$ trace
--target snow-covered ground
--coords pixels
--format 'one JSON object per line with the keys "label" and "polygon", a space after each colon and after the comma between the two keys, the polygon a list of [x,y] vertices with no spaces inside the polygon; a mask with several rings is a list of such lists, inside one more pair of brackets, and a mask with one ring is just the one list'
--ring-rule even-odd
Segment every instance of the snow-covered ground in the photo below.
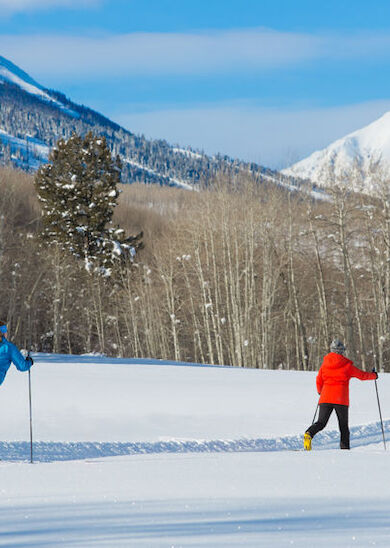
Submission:
{"label": "snow-covered ground", "polygon": [[41,163],[46,163],[48,160],[50,149],[46,144],[39,140],[29,136],[23,139],[10,135],[0,128],[0,141],[10,146],[13,153],[18,150],[22,152],[24,156],[26,156],[30,166],[37,170]]}
{"label": "snow-covered ground", "polygon": [[[353,450],[339,451],[335,418],[331,419],[326,434],[315,437],[314,450],[309,453],[300,451],[302,433],[312,420],[316,404],[315,373],[257,370],[178,364],[153,360],[120,360],[90,356],[36,355],[32,374],[35,464],[29,465],[28,376],[12,368],[0,390],[0,459],[0,546],[14,547],[31,546],[158,546],[165,547],[192,546],[315,547],[390,546],[390,484],[388,480],[390,456],[383,450],[374,383],[352,380],[350,417]],[[390,376],[382,374],[378,382],[387,436],[390,431]]]}

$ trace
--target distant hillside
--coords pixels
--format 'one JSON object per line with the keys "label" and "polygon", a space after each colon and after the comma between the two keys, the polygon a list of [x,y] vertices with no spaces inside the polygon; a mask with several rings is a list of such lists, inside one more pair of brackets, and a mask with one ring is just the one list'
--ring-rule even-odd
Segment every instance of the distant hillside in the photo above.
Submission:
{"label": "distant hillside", "polygon": [[107,118],[87,107],[75,104],[62,93],[44,88],[27,74],[11,62],[0,56],[0,164],[7,165],[11,164],[27,171],[36,170],[40,163],[47,161],[50,148],[62,137],[68,139],[72,132],[83,134],[90,130],[106,137],[113,154],[119,154],[123,163],[122,182],[142,182],[190,188],[209,183],[217,173],[223,173],[232,180],[241,172],[254,179],[282,183],[283,177],[278,173],[253,163],[246,163],[220,155],[211,157],[193,150],[174,147],[163,140],[149,140],[142,136],[133,134]]}

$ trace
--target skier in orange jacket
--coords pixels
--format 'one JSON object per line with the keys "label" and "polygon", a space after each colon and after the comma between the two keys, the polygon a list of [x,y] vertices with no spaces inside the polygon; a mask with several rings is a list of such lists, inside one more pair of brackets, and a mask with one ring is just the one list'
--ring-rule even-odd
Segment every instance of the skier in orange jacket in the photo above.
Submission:
{"label": "skier in orange jacket", "polygon": [[378,378],[377,372],[365,372],[354,366],[353,362],[344,356],[345,348],[343,344],[340,340],[336,339],[332,341],[330,348],[330,353],[325,356],[323,362],[316,379],[317,390],[320,395],[319,404],[319,414],[318,421],[312,424],[306,431],[304,435],[304,449],[311,450],[311,440],[320,430],[324,429],[328,421],[333,410],[335,410],[337,415],[340,432],[340,449],[350,449],[350,434],[348,424],[349,394],[349,382],[352,377],[362,380],[374,380]]}

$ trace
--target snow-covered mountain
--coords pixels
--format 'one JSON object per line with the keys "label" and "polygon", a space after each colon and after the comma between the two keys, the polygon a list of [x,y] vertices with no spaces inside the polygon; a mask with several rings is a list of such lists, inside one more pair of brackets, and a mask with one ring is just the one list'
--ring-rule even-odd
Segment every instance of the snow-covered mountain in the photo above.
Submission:
{"label": "snow-covered mountain", "polygon": [[361,173],[366,174],[365,181],[365,190],[371,190],[373,184],[370,175],[370,169],[375,162],[379,162],[383,168],[390,171],[390,112],[388,112],[372,123],[337,140],[324,149],[316,152],[288,168],[282,171],[283,174],[310,180],[321,185],[326,185],[330,183],[329,175],[332,171],[336,177],[343,177],[357,164]]}
{"label": "snow-covered mountain", "polygon": [[245,178],[251,177],[257,181],[265,181],[282,185],[292,183],[278,173],[256,164],[234,160],[224,155],[208,156],[198,151],[173,146],[162,140],[149,140],[141,135],[136,135],[89,108],[75,104],[62,93],[47,89],[10,61],[0,56],[0,165],[12,164],[19,168],[30,171],[36,170],[41,163],[47,161],[50,149],[61,138],[69,138],[73,131],[82,135],[89,131],[105,136],[112,153],[122,159],[122,174],[123,182],[142,182],[181,187],[186,189],[209,184],[218,172],[223,172],[224,176],[236,181],[237,175],[244,174]]}

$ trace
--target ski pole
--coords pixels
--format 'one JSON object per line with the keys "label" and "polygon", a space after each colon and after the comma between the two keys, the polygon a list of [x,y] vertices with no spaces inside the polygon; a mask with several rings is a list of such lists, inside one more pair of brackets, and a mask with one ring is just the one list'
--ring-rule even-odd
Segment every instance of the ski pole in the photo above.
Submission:
{"label": "ski pole", "polygon": [[319,408],[319,404],[318,402],[315,410],[314,418],[313,416],[312,424],[314,424],[316,418],[317,412]]}
{"label": "ski pole", "polygon": [[[27,299],[26,306],[28,310],[28,350],[27,357],[30,357],[30,353],[32,344],[32,328],[31,313],[32,299],[35,291],[41,278],[45,271],[41,271],[38,276],[35,282],[31,292]],[[30,426],[30,462],[33,463],[33,435],[32,412],[32,401],[31,378],[31,373],[29,368],[28,372],[29,390],[29,404]]]}
{"label": "ski pole", "polygon": [[[30,430],[30,463],[33,464],[33,433],[32,410],[32,399],[31,378],[31,365],[28,371],[29,396],[29,408]],[[30,358],[31,344],[31,338],[32,334],[31,327],[31,302],[29,302],[29,310],[28,325],[29,335],[28,345],[27,358]]]}
{"label": "ski pole", "polygon": [[[32,400],[31,379],[31,372],[29,368],[28,372],[29,394],[29,407],[30,429],[30,462],[32,465],[33,461],[33,440],[32,409]],[[28,357],[30,357],[30,351],[28,351]]]}
{"label": "ski pole", "polygon": [[[378,405],[382,433],[384,446],[384,450],[386,451],[386,444],[382,416],[380,403],[378,390],[377,383],[377,379],[375,379],[375,383],[376,393]],[[376,372],[374,367],[373,372]]]}

